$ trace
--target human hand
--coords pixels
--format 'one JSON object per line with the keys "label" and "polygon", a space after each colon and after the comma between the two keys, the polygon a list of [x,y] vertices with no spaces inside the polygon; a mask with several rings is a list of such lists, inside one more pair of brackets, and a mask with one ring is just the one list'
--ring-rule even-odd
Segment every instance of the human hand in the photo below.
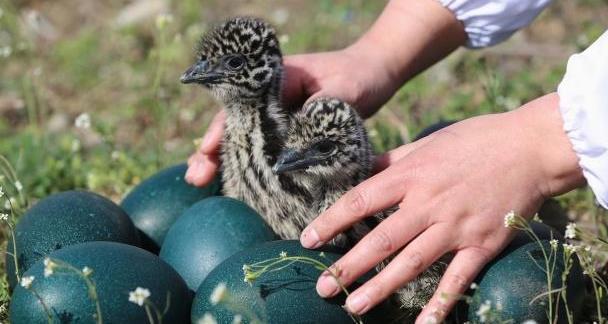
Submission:
{"label": "human hand", "polygon": [[[374,112],[389,98],[397,85],[391,85],[391,80],[381,65],[361,53],[355,55],[351,47],[339,51],[288,56],[284,60],[285,73],[283,97],[284,106],[293,109],[299,109],[306,100],[310,100],[322,96],[328,96],[340,98],[354,105],[362,115],[366,116]],[[188,160],[188,170],[185,177],[187,182],[197,186],[203,186],[211,182],[219,167],[219,152],[225,118],[224,112],[220,111],[211,122],[199,148]],[[353,65],[360,68],[353,69]]]}
{"label": "human hand", "polygon": [[[350,294],[346,302],[348,309],[355,314],[362,314],[414,278],[447,252],[454,252],[454,256],[432,298],[419,316],[417,322],[442,321],[485,264],[498,254],[510,241],[513,231],[503,225],[505,214],[512,210],[522,216],[532,216],[545,198],[573,189],[584,182],[577,158],[563,129],[556,93],[536,100],[513,112],[472,118],[453,125],[411,144],[403,146],[386,154],[379,159],[379,167],[385,169],[347,193],[302,232],[301,244],[308,249],[320,246],[355,223],[377,212],[398,204],[399,210],[382,222],[350,251],[332,266],[341,284],[348,285],[393,253],[403,248],[387,267],[365,284]],[[326,272],[317,281],[317,290],[322,297],[337,295],[339,290],[333,277]]]}

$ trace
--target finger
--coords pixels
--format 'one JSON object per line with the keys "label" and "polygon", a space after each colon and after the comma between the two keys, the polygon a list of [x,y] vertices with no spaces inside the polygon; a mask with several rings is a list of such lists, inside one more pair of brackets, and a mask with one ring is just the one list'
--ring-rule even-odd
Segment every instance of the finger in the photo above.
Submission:
{"label": "finger", "polygon": [[449,313],[459,299],[466,291],[470,286],[479,272],[487,263],[491,259],[490,255],[487,251],[476,248],[469,248],[457,252],[443,276],[434,295],[417,318],[416,323],[441,323]]}
{"label": "finger", "polygon": [[284,73],[282,93],[282,99],[284,104],[289,108],[299,109],[309,96],[311,92],[318,90],[318,86],[316,83],[307,71],[306,68],[310,68],[310,62],[305,59],[307,55],[292,55],[284,57]]}
{"label": "finger", "polygon": [[204,154],[213,154],[217,155],[220,147],[222,136],[223,136],[224,124],[226,117],[224,110],[220,110],[214,117],[207,130],[204,136],[200,147],[200,151]]}
{"label": "finger", "polygon": [[[333,269],[342,269],[338,274],[338,280],[344,285],[348,286],[359,277],[364,274],[407,243],[427,227],[426,217],[409,215],[403,210],[399,210],[382,222],[359,242],[345,255],[333,265]],[[332,275],[328,272],[324,272],[319,279],[317,283],[317,291],[321,297],[330,297],[335,295],[340,292],[340,288]]]}
{"label": "finger", "polygon": [[374,174],[382,171],[390,166],[397,161],[405,157],[420,147],[428,143],[429,139],[430,138],[426,137],[414,142],[410,143],[384,153],[376,157],[374,162],[374,166],[372,172]]}
{"label": "finger", "polygon": [[304,229],[300,237],[301,245],[306,248],[317,248],[330,240],[338,234],[349,228],[355,223],[370,215],[393,206],[402,200],[405,194],[405,179],[409,174],[408,170],[396,172],[390,168],[368,179],[352,189],[345,194],[331,207],[319,216]]}
{"label": "finger", "polygon": [[214,179],[220,164],[218,155],[205,155],[200,153],[192,156],[192,162],[189,167],[186,173],[185,178],[186,182],[198,187],[204,186],[210,183]]}
{"label": "finger", "polygon": [[436,225],[429,228],[421,234],[408,245],[378,274],[352,293],[346,300],[346,306],[351,313],[358,314],[363,314],[415,278],[429,267],[434,262],[451,249],[452,242],[448,239],[450,231],[447,227]]}

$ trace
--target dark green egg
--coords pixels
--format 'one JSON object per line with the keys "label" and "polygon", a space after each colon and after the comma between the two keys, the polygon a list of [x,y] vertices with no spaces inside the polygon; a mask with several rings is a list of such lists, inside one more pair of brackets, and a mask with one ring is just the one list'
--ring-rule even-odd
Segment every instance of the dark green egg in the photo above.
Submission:
{"label": "dark green egg", "polygon": [[[149,300],[162,312],[168,302],[168,310],[163,319],[163,323],[188,323],[192,294],[178,274],[167,264],[155,255],[145,250],[129,245],[112,242],[89,242],[71,246],[48,255],[53,262],[60,262],[81,270],[86,266],[94,271],[88,277],[94,282],[104,323],[148,323],[145,309],[129,301],[129,292],[139,287],[148,289],[150,293]],[[72,270],[67,270],[64,265],[59,268],[55,267],[52,275],[44,277],[44,262],[40,260],[26,272],[24,276],[34,276],[34,280],[28,290],[19,285],[13,293],[10,309],[10,323],[47,323],[47,315],[40,301],[44,302],[53,319],[53,323],[96,323],[93,316],[97,313],[95,304],[91,299],[84,278]]]}
{"label": "dark green egg", "polygon": [[178,217],[193,204],[209,196],[220,195],[221,189],[220,177],[216,177],[212,183],[205,187],[199,188],[186,183],[184,179],[187,168],[187,164],[180,164],[161,171],[136,186],[124,199],[121,204],[122,207],[132,219],[135,225],[140,231],[143,247],[152,252],[158,253],[168,231]]}
{"label": "dark green egg", "polygon": [[259,215],[257,212],[242,202],[228,197],[209,197],[195,204],[183,213],[171,228],[165,239],[160,252],[160,257],[176,269],[187,283],[194,292],[207,275],[220,263],[235,253],[260,243],[276,239],[275,234]]}
{"label": "dark green egg", "polygon": [[[485,267],[476,280],[478,287],[473,293],[473,301],[469,308],[468,315],[468,320],[472,322],[479,322],[480,318],[477,312],[484,303],[489,302],[493,311],[503,320],[512,320],[517,324],[529,319],[534,320],[538,323],[547,323],[548,297],[544,296],[537,297],[548,291],[548,282],[546,273],[544,272],[545,262],[543,251],[549,256],[552,248],[550,244],[551,232],[547,226],[534,222],[533,227],[542,245],[528,237],[525,233],[520,232],[512,244],[507,247],[501,254]],[[566,281],[567,287],[567,299],[570,310],[576,314],[580,311],[585,291],[583,274],[577,258],[573,255],[572,266]],[[553,237],[559,240],[555,262],[552,279],[551,289],[558,289],[562,287],[562,274],[565,268],[561,235],[554,232]],[[563,301],[560,298],[559,319],[558,323],[568,323]],[[496,312],[498,304],[503,309]],[[554,293],[554,301],[559,295]]]}
{"label": "dark green egg", "polygon": [[[322,271],[311,265],[298,262],[283,262],[281,270],[268,272],[260,276],[251,284],[244,282],[244,266],[270,259],[279,257],[281,252],[285,252],[287,256],[300,256],[315,259],[328,266],[342,255],[336,249],[324,248],[324,256],[320,256],[320,250],[309,250],[302,248],[298,241],[285,240],[264,243],[255,247],[237,253],[216,267],[207,277],[200,286],[193,302],[191,319],[194,324],[207,313],[215,317],[218,323],[231,323],[236,314],[242,315],[244,322],[250,323],[254,316],[266,323],[343,323],[353,324],[352,320],[342,307],[345,299],[343,295],[329,299],[324,299],[318,296],[315,289],[316,280]],[[388,321],[382,318],[382,307],[377,307],[363,319],[367,323],[384,323]],[[210,298],[219,283],[226,284],[226,292],[220,302],[213,306]]]}
{"label": "dark green egg", "polygon": [[438,122],[429,126],[421,131],[414,139],[414,141],[416,141],[433,133],[457,122],[458,121],[447,120],[449,121],[442,120]]}
{"label": "dark green egg", "polygon": [[[113,241],[135,245],[139,243],[137,231],[132,222],[123,210],[111,201],[94,193],[82,191],[68,191],[52,195],[39,201],[23,215],[15,229],[15,236],[20,274],[24,272],[37,261],[55,250],[79,243],[91,241]],[[15,287],[16,279],[13,257],[7,255],[6,261],[8,278],[11,287]],[[9,252],[13,253],[12,241],[8,246]]]}

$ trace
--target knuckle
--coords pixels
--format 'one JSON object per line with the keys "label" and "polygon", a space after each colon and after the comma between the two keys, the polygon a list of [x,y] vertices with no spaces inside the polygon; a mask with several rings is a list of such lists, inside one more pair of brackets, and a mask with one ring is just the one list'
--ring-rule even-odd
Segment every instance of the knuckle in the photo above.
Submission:
{"label": "knuckle", "polygon": [[367,203],[366,198],[364,194],[361,189],[355,187],[355,188],[348,192],[345,196],[345,202],[346,208],[350,211],[354,213],[359,216],[365,215],[367,208]]}
{"label": "knuckle", "polygon": [[391,252],[394,250],[394,246],[393,241],[390,236],[387,232],[380,228],[376,228],[375,230],[370,233],[370,242],[374,249],[378,251],[385,252]]}
{"label": "knuckle", "polygon": [[468,279],[464,276],[462,274],[456,273],[447,273],[443,276],[445,276],[446,283],[449,287],[453,288],[449,290],[454,290],[454,292],[461,292],[465,290],[468,286]]}
{"label": "knuckle", "polygon": [[408,252],[405,256],[405,265],[408,269],[409,270],[413,272],[420,273],[423,269],[424,271],[424,259],[421,252],[419,251],[410,251],[412,252]]}

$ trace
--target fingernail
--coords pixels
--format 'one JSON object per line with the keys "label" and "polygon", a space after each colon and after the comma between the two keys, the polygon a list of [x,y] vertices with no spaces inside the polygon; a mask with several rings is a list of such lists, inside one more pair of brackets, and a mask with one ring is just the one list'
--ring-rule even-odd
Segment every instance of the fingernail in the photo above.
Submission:
{"label": "fingernail", "polygon": [[370,300],[368,296],[364,293],[358,293],[360,294],[352,295],[347,301],[347,305],[348,309],[351,313],[360,314],[367,310],[369,303],[370,305]]}
{"label": "fingernail", "polygon": [[318,233],[312,228],[308,228],[303,231],[303,232],[300,239],[301,243],[304,248],[314,249],[320,247],[322,244],[319,237]]}
{"label": "fingernail", "polygon": [[325,298],[334,296],[339,292],[340,288],[337,283],[334,277],[325,271],[320,277],[316,284],[316,288],[317,292],[320,296]]}

